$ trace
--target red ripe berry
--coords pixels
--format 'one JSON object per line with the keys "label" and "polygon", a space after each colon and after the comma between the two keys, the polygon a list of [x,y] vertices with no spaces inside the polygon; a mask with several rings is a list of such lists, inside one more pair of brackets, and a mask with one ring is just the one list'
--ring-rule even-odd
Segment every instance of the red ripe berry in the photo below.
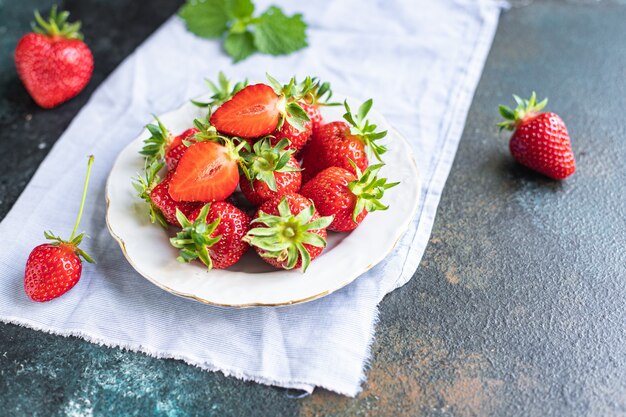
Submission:
{"label": "red ripe berry", "polygon": [[289,141],[285,139],[281,140],[273,148],[269,140],[266,138],[254,144],[252,152],[243,154],[244,162],[242,166],[245,175],[240,178],[240,189],[248,201],[257,207],[265,201],[280,195],[299,191],[301,186],[301,177],[300,166],[293,156],[293,150],[289,150]]}
{"label": "red ripe berry", "polygon": [[82,269],[81,256],[86,262],[94,263],[93,259],[78,247],[84,238],[84,233],[76,235],[84,206],[91,168],[94,158],[90,155],[80,208],[74,228],[69,240],[66,241],[48,231],[43,235],[53,242],[36,246],[30,254],[26,264],[24,278],[24,288],[26,293],[32,301],[45,302],[60,296],[74,287],[81,277]]}
{"label": "red ripe berry", "polygon": [[568,132],[563,120],[557,115],[549,112],[539,113],[547,104],[547,98],[537,104],[535,92],[528,101],[513,95],[519,107],[514,110],[504,106],[499,107],[500,113],[507,120],[499,124],[502,129],[513,130],[509,145],[510,152],[519,163],[548,177],[558,180],[564,179],[575,172],[575,160]]}
{"label": "red ripe berry", "polygon": [[362,171],[369,166],[368,152],[372,152],[378,161],[387,148],[375,142],[386,136],[386,131],[376,132],[377,126],[369,122],[366,117],[372,105],[371,98],[361,105],[357,113],[353,116],[347,103],[345,103],[346,113],[344,117],[349,123],[341,121],[329,123],[322,126],[316,131],[308,145],[304,149],[302,153],[303,182],[307,182],[323,169],[334,166],[340,167],[356,173],[353,167],[352,162]]}
{"label": "red ripe berry", "polygon": [[318,105],[314,104],[309,104],[305,102],[301,101],[299,104],[307,114],[312,124],[312,131],[315,132],[318,128],[324,124],[323,118],[320,110]]}
{"label": "red ripe berry", "polygon": [[362,174],[358,168],[356,177],[351,171],[338,167],[330,167],[320,172],[302,188],[301,194],[313,201],[315,207],[322,216],[334,216],[332,223],[328,226],[328,230],[344,232],[353,230],[361,223],[368,213],[377,210],[385,210],[389,207],[379,202],[386,190],[395,186],[400,183],[387,183],[385,178],[378,178],[377,175],[383,164],[369,166]]}
{"label": "red ripe berry", "polygon": [[209,269],[224,269],[236,263],[248,250],[249,246],[243,239],[250,227],[250,217],[232,204],[225,202],[213,202],[197,209],[188,216],[178,210],[177,216],[183,228],[176,236],[170,239],[171,244],[180,250],[180,255],[177,259],[181,262],[189,262],[199,258]]}
{"label": "red ripe berry", "polygon": [[285,121],[282,126],[271,134],[273,137],[271,142],[274,147],[280,140],[287,138],[289,141],[288,149],[297,151],[303,148],[310,139],[312,132],[312,121],[303,121],[301,126],[302,131]]}
{"label": "red ripe berry", "polygon": [[150,200],[152,205],[152,209],[157,210],[161,213],[163,217],[168,224],[180,227],[181,226],[176,217],[176,211],[179,210],[186,215],[188,215],[200,206],[202,203],[194,202],[179,202],[174,200],[169,193],[169,188],[172,177],[172,172],[169,172],[165,179],[155,186],[150,193]]}
{"label": "red ripe berry", "polygon": [[181,134],[175,137],[172,140],[167,147],[167,150],[165,154],[166,165],[169,172],[175,170],[181,157],[186,151],[188,147],[183,141],[188,141],[193,142],[193,136],[201,131],[196,128],[191,128],[186,130]]}
{"label": "red ripe berry", "polygon": [[172,177],[172,172],[169,172],[164,180],[160,181],[158,174],[164,164],[154,161],[152,165],[146,168],[144,176],[135,178],[133,182],[134,187],[138,193],[139,197],[146,201],[149,205],[149,209],[150,219],[152,223],[157,222],[166,228],[168,224],[180,227],[176,214],[177,209],[188,215],[202,204],[201,203],[191,202],[177,202],[170,196],[169,191],[170,184]]}
{"label": "red ripe berry", "polygon": [[250,230],[244,239],[254,248],[264,261],[278,268],[286,269],[301,268],[304,273],[312,261],[321,253],[326,245],[326,228],[332,221],[332,217],[320,217],[311,200],[296,193],[291,193],[268,200],[260,206],[252,223],[255,227]]}
{"label": "red ripe berry", "polygon": [[18,74],[32,98],[43,108],[52,108],[72,98],[81,92],[90,80],[93,70],[94,63],[91,51],[83,41],[79,22],[71,23],[66,22],[70,13],[63,11],[58,14],[54,5],[47,23],[36,10],[35,17],[40,27],[33,26],[36,33],[28,33],[21,38],[15,50],[15,62]]}

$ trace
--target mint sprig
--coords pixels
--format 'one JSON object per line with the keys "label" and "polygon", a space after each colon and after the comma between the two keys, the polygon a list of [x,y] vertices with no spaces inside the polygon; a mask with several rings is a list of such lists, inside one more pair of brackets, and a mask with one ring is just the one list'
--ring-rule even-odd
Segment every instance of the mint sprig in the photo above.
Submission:
{"label": "mint sprig", "polygon": [[271,6],[264,12],[254,18],[255,6],[251,0],[187,0],[179,12],[179,16],[185,21],[187,29],[198,36],[206,38],[224,38],[224,51],[232,57],[234,62],[242,61],[257,52],[272,55],[283,55],[292,53],[307,46],[306,25],[301,14],[287,15],[279,8],[275,6]]}

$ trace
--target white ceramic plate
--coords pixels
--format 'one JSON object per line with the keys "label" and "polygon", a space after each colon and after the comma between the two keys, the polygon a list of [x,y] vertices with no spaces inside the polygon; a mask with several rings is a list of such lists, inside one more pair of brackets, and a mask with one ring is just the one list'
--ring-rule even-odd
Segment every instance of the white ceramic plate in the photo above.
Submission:
{"label": "white ceramic plate", "polygon": [[[380,113],[371,110],[369,119],[390,132],[384,140],[389,150],[384,156],[386,165],[380,172],[391,181],[401,181],[400,185],[387,191],[383,201],[390,206],[389,210],[370,213],[359,227],[349,234],[329,233],[327,249],[312,262],[307,272],[278,270],[263,262],[252,249],[236,264],[229,269],[208,271],[200,262],[182,264],[176,261],[177,250],[170,245],[168,237],[175,231],[168,231],[149,221],[146,204],[137,197],[130,180],[143,169],[143,159],[138,153],[149,133],[145,130],[120,153],[109,175],[106,191],[107,205],[107,224],[111,234],[119,243],[126,258],[137,272],[156,285],[173,294],[210,304],[229,307],[280,306],[306,302],[329,294],[347,285],[386,257],[407,229],[416,211],[420,189],[420,180],[410,147],[404,138],[388,125]],[[206,116],[204,110],[188,103],[178,109],[160,116],[161,120],[175,135],[192,126],[193,118]],[[325,121],[342,120],[343,107],[327,107],[322,110]],[[357,100],[350,100],[354,109],[361,103]],[[208,95],[197,99],[204,102]]]}

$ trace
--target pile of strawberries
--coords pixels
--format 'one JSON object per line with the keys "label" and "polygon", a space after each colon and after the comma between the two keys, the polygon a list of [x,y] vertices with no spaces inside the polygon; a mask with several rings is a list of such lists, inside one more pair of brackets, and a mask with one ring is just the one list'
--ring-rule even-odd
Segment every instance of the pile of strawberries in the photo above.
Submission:
{"label": "pile of strawberries", "polygon": [[[329,84],[310,77],[299,83],[293,78],[284,85],[268,75],[269,84],[232,83],[221,73],[219,84],[208,83],[214,93],[209,103],[193,103],[208,108],[208,117],[194,120],[193,127],[174,137],[159,120],[146,126],[151,135],[145,142],[141,153],[146,159],[146,172],[132,182],[140,197],[149,203],[151,221],[180,229],[169,241],[181,251],[178,260],[182,262],[201,261],[209,268],[226,268],[236,263],[251,245],[268,264],[285,269],[300,268],[304,271],[326,246],[327,231],[348,232],[355,229],[369,212],[388,209],[380,201],[386,190],[398,184],[376,176],[382,167],[381,156],[387,150],[378,141],[387,135],[366,119],[373,103],[371,99],[362,104],[355,114],[345,102],[344,121],[324,122],[319,106],[339,104],[329,102],[332,95]],[[161,181],[159,174],[165,166],[167,172]],[[234,195],[238,187],[245,199]],[[380,163],[370,165],[372,156]]]}

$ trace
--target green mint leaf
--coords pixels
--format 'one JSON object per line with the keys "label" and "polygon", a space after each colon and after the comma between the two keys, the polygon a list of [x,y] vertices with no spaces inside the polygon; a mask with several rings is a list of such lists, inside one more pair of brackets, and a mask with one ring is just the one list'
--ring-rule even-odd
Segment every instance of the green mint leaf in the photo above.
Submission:
{"label": "green mint leaf", "polygon": [[303,48],[307,46],[306,31],[307,25],[302,19],[302,14],[296,14],[290,17],[285,15],[278,7],[272,6],[259,17],[254,32],[254,42],[256,47],[260,52],[272,55],[277,55],[288,54]]}
{"label": "green mint leaf", "polygon": [[255,52],[256,52],[256,48],[254,44],[254,39],[251,32],[248,31],[243,33],[231,33],[225,38],[224,45],[224,49],[233,59],[234,63],[244,60]]}
{"label": "green mint leaf", "polygon": [[236,19],[245,19],[250,17],[253,15],[255,7],[251,0],[226,0],[227,9],[231,18]]}
{"label": "green mint leaf", "polygon": [[219,38],[228,29],[228,25],[230,18],[226,0],[187,0],[179,11],[179,15],[185,22],[188,30],[198,36],[206,38]]}

